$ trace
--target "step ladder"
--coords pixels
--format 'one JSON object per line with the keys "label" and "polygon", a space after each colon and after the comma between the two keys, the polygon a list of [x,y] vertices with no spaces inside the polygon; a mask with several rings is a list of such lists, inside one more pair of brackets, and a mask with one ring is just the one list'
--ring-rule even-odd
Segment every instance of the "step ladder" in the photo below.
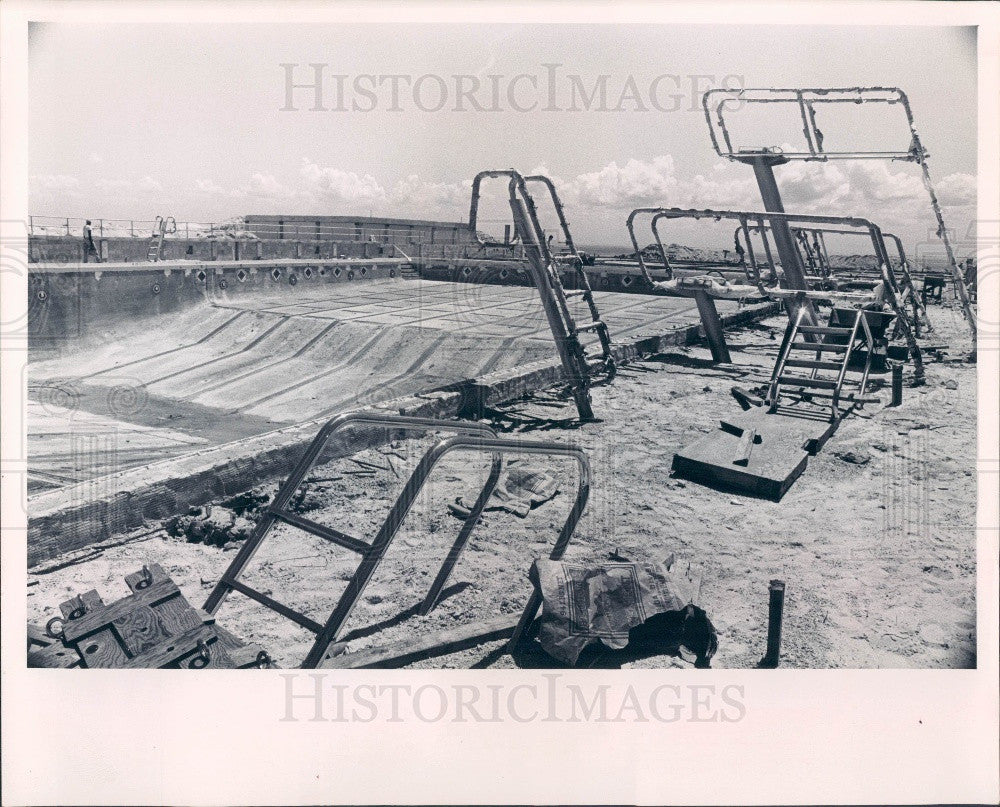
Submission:
{"label": "step ladder", "polygon": [[154,226],[153,234],[147,252],[147,261],[156,262],[162,260],[163,247],[166,234],[171,234],[176,233],[176,222],[174,217],[165,217],[157,216]]}
{"label": "step ladder", "polygon": [[[516,235],[520,240],[554,338],[561,363],[581,420],[594,420],[589,387],[595,378],[603,375],[607,381],[614,376],[616,368],[608,327],[601,318],[582,261],[574,245],[560,200],[552,181],[543,176],[524,176],[511,169],[480,172],[473,181],[472,200],[469,226],[475,233],[481,182],[486,178],[508,177],[508,191]],[[559,263],[551,253],[538,217],[536,205],[528,189],[528,183],[541,183],[546,187],[553,202],[570,255],[568,259],[561,261],[570,265],[577,288],[568,290],[563,287]],[[579,325],[569,301],[581,298],[585,302],[590,321]],[[581,339],[584,334],[596,334],[600,356],[591,356]]]}
{"label": "step ladder", "polygon": [[[806,324],[807,308],[802,306],[786,331],[771,378],[765,402],[771,413],[778,411],[784,394],[795,401],[813,402],[828,399],[830,403],[830,420],[837,421],[842,415],[840,405],[842,401],[860,405],[864,403],[875,342],[867,311],[860,309],[853,311],[853,320],[849,326],[836,325],[818,326]],[[848,372],[858,372],[851,366],[852,358],[859,358],[861,349],[865,352],[860,377],[848,376]],[[845,385],[850,385],[855,388],[845,395]],[[882,317],[893,316],[872,311]]]}

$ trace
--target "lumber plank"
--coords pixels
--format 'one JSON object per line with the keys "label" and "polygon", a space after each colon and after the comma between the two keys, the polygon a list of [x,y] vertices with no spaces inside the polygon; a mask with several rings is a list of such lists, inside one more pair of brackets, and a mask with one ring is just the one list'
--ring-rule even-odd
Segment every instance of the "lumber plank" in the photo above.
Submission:
{"label": "lumber plank", "polygon": [[214,659],[216,653],[217,637],[210,626],[200,625],[195,629],[173,637],[128,661],[121,666],[129,669],[146,668],[160,668],[175,664],[196,652],[198,640],[204,641],[211,651]]}
{"label": "lumber plank", "polygon": [[504,615],[489,620],[472,623],[464,626],[442,630],[416,639],[407,640],[381,647],[362,650],[325,659],[321,664],[320,668],[345,669],[399,667],[415,661],[447,654],[486,642],[510,637],[518,623],[519,615]]}
{"label": "lumber plank", "polygon": [[27,641],[29,650],[35,645],[42,647],[52,645],[56,640],[47,634],[44,627],[31,623],[27,623]]}
{"label": "lumber plank", "polygon": [[76,651],[66,647],[61,643],[55,643],[28,653],[27,666],[31,668],[68,668],[80,666],[80,657]]}

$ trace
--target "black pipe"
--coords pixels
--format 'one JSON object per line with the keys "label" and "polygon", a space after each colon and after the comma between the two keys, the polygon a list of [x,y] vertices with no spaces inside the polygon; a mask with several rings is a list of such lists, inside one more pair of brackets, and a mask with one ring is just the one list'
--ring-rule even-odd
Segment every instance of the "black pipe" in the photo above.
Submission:
{"label": "black pipe", "polygon": [[779,664],[785,585],[784,581],[771,579],[769,589],[769,617],[767,647],[766,655],[758,664],[758,668],[776,668]]}

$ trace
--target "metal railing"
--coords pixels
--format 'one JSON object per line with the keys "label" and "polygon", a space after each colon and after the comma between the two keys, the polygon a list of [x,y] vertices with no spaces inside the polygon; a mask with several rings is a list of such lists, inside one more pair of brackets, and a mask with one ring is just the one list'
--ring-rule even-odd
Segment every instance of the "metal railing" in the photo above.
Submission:
{"label": "metal railing", "polygon": [[[773,232],[773,222],[782,222],[791,229],[815,229],[830,225],[836,228],[854,229],[870,238],[879,267],[882,281],[879,285],[879,296],[897,316],[899,326],[913,360],[916,378],[923,378],[922,356],[905,310],[899,298],[900,285],[896,278],[883,233],[877,225],[864,218],[766,212],[730,211],[702,209],[655,208],[639,208],[631,213],[626,223],[631,237],[635,244],[634,219],[640,213],[653,213],[655,222],[661,219],[704,219],[736,221],[742,231],[747,248],[751,281],[763,298],[776,300],[823,301],[858,306],[873,302],[873,295],[824,290],[768,287],[764,281],[750,235],[751,229],[760,236],[768,266],[775,267],[775,262],[768,235]],[[653,280],[640,256],[640,266],[645,278],[653,287],[662,286]],[[665,252],[661,254],[665,267],[670,267]],[[897,239],[896,244],[901,250],[901,244]]]}
{"label": "metal railing", "polygon": [[[310,222],[297,221],[257,222],[239,218],[218,222],[177,221],[173,237],[190,239],[232,237],[267,240],[362,242],[385,244],[401,243],[408,244],[463,245],[477,243],[477,236],[462,224],[407,225],[380,223],[378,219],[359,218],[356,222],[331,223],[322,221]],[[122,237],[149,238],[158,236],[157,220],[92,218],[91,225],[94,238]],[[68,236],[82,237],[85,218],[33,215],[29,219],[29,235]]]}
{"label": "metal railing", "polygon": [[[779,162],[791,160],[822,161],[842,159],[886,159],[913,162],[919,165],[923,184],[927,192],[937,225],[936,232],[946,251],[949,270],[975,345],[976,335],[976,318],[965,277],[958,265],[951,243],[941,207],[931,180],[928,164],[928,154],[916,129],[914,116],[906,93],[898,87],[851,87],[847,88],[776,88],[710,89],[703,95],[702,104],[712,143],[717,154],[728,159],[743,162],[767,156]],[[907,149],[886,150],[843,148],[831,148],[824,143],[831,138],[820,130],[816,117],[817,107],[831,104],[878,104],[899,107],[904,111],[909,138]],[[735,144],[726,119],[726,112],[755,104],[794,105],[798,111],[806,144],[806,151],[784,151],[775,144],[746,149]]]}
{"label": "metal railing", "polygon": [[[333,418],[322,427],[259,521],[254,533],[244,544],[205,602],[204,610],[214,614],[230,592],[237,591],[316,634],[316,638],[301,667],[316,668],[322,662],[330,644],[335,641],[375,572],[430,474],[440,459],[454,451],[484,451],[493,455],[490,473],[420,608],[420,613],[426,614],[433,608],[498,482],[502,469],[502,454],[509,453],[571,456],[579,465],[579,479],[577,495],[550,555],[555,560],[561,557],[573,534],[587,502],[591,481],[590,465],[582,449],[552,442],[499,439],[489,426],[471,421],[452,421],[363,413],[349,413]],[[291,499],[317,461],[333,434],[347,427],[360,425],[415,431],[458,431],[456,436],[440,440],[425,453],[392,506],[376,536],[370,543],[298,515],[287,509]],[[241,582],[239,578],[275,524],[282,521],[363,556],[362,560],[327,620],[322,624]],[[529,600],[515,638],[534,615],[540,603],[534,594]]]}

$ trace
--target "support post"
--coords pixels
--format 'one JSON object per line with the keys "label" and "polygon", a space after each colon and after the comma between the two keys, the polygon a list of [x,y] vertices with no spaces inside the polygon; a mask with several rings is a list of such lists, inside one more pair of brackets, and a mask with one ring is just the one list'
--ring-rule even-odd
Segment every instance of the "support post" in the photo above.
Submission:
{"label": "support post", "polygon": [[891,407],[897,407],[902,404],[903,390],[903,368],[901,364],[893,364],[891,368]]}
{"label": "support post", "polygon": [[[770,222],[771,230],[781,263],[783,272],[782,288],[798,290],[809,290],[794,238],[786,221],[778,219]],[[774,166],[787,163],[788,159],[778,154],[761,153],[746,157],[741,157],[740,161],[749,164],[753,168],[766,212],[785,213],[773,169]],[[803,301],[806,307],[808,324],[817,324],[816,314],[811,302]],[[786,300],[785,304],[790,317],[794,316],[799,306],[794,300]]]}
{"label": "support post", "polygon": [[758,664],[758,668],[775,668],[779,666],[785,583],[780,580],[771,580],[769,588],[769,617],[767,647],[766,655]]}
{"label": "support post", "polygon": [[723,363],[730,363],[731,359],[725,339],[724,332],[714,299],[705,292],[699,291],[695,293],[695,297],[703,328],[713,357],[713,361]]}

